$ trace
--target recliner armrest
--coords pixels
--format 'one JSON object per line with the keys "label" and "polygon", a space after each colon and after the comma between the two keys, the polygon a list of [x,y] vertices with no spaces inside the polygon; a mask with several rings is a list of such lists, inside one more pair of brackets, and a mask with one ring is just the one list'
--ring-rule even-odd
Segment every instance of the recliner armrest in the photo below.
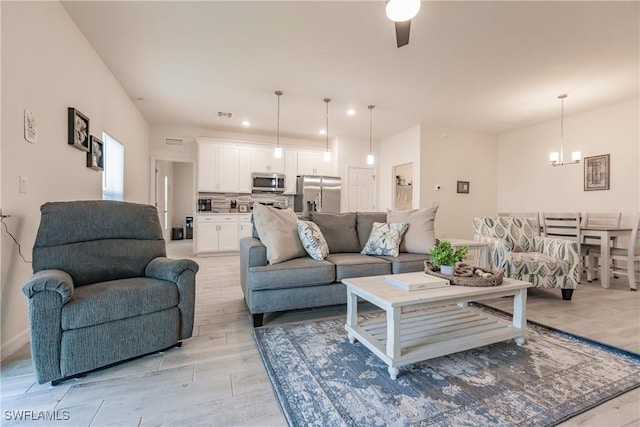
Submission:
{"label": "recliner armrest", "polygon": [[164,257],[159,257],[152,260],[145,269],[145,276],[148,277],[157,279],[170,281],[176,283],[178,280],[179,276],[187,270],[191,270],[194,274],[198,272],[199,267],[197,263],[189,259],[171,259]]}
{"label": "recliner armrest", "polygon": [[61,270],[50,269],[48,270],[42,270],[34,274],[26,283],[23,287],[22,290],[25,296],[29,299],[33,298],[38,293],[47,291],[51,291],[59,293],[64,304],[71,299],[75,289],[73,280],[69,274]]}

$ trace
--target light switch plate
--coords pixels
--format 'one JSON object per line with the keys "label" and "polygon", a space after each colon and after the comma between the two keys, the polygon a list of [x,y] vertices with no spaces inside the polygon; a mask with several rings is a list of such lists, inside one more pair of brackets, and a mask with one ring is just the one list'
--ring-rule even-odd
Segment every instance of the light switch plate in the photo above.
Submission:
{"label": "light switch plate", "polygon": [[28,182],[27,177],[23,176],[19,176],[19,192],[25,194],[23,193],[27,193],[28,187]]}

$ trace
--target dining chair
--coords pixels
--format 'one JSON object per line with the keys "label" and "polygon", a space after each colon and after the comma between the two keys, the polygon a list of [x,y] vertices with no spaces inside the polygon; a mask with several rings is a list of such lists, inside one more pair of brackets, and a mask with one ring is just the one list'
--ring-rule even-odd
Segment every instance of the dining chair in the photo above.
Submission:
{"label": "dining chair", "polygon": [[[581,242],[581,214],[578,212],[564,213],[542,212],[542,222],[544,230],[544,236],[573,241],[577,243],[577,253],[582,255]],[[579,270],[581,274],[583,265],[581,261],[581,267]]]}
{"label": "dining chair", "polygon": [[540,236],[541,234],[541,230],[540,217],[538,212],[498,212],[497,215],[499,217],[507,217],[526,218],[530,220],[535,235]]}
{"label": "dining chair", "polygon": [[[582,218],[581,227],[620,227],[621,220],[622,216],[622,212],[614,213],[601,213],[585,212]],[[589,265],[590,259],[588,256],[588,252],[597,249],[599,252],[600,246],[600,242],[598,238],[588,237],[584,236],[582,240],[581,245],[581,254],[583,261],[583,266],[587,273],[587,281],[592,282],[593,268]],[[617,246],[617,238],[614,236],[611,240],[612,247]],[[612,263],[616,263],[615,262],[612,258]],[[614,277],[618,277],[617,276],[614,272]]]}
{"label": "dining chair", "polygon": [[[632,229],[627,248],[617,247],[611,248],[611,257],[612,261],[622,261],[626,263],[625,267],[620,267],[620,263],[612,263],[611,269],[614,274],[618,274],[627,275],[629,284],[630,290],[637,291],[637,282],[640,281],[640,234],[639,230],[640,224],[640,213],[638,213],[635,218]],[[589,251],[589,265],[597,267],[600,250],[599,245],[597,248]]]}

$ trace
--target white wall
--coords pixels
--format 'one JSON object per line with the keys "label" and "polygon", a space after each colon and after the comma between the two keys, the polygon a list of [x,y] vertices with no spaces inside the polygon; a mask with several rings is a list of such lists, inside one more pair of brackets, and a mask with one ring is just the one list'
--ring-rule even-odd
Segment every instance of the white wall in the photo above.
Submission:
{"label": "white wall", "polygon": [[407,163],[413,162],[414,175],[412,180],[413,184],[413,207],[415,208],[423,206],[420,199],[421,177],[421,160],[420,156],[421,148],[421,126],[415,126],[380,141],[379,148],[379,156],[376,156],[376,162],[378,165],[378,203],[379,211],[385,211],[393,208],[393,189],[395,185],[395,179],[393,175],[393,167]]}
{"label": "white wall", "polygon": [[[473,217],[478,216],[495,214],[496,198],[497,139],[495,135],[472,131],[456,129],[440,129],[423,126],[421,134],[421,157],[422,161],[421,180],[421,206],[428,207],[435,204],[439,205],[435,223],[436,237],[441,238],[451,237],[471,239],[473,235],[472,223]],[[469,181],[469,194],[457,194],[457,181]],[[440,185],[440,190],[435,189],[436,185]]]}
{"label": "white wall", "polygon": [[[1,208],[13,217],[5,221],[22,246],[22,251],[29,261],[40,218],[39,206],[49,200],[101,199],[102,174],[86,167],[86,153],[67,145],[67,107],[75,107],[90,118],[90,133],[100,137],[104,129],[124,145],[125,159],[125,200],[145,203],[149,201],[148,127],[143,117],[70,18],[58,2],[1,2],[2,34],[2,129]],[[2,308],[1,320],[2,348],[6,355],[25,343],[28,337],[27,303],[20,289],[32,272],[31,265],[21,261],[12,240],[3,237],[1,266]],[[34,111],[39,136],[37,144],[31,144],[23,139],[23,109]],[[18,193],[18,176],[25,176],[28,180],[28,193]]]}
{"label": "white wall", "polygon": [[500,135],[498,139],[498,211],[623,212],[623,223],[628,224],[639,209],[639,171],[640,167],[639,154],[640,139],[639,98],[632,100],[564,118],[565,157],[575,150],[581,151],[583,157],[606,154],[610,154],[611,177],[610,190],[583,191],[584,161],[579,164],[553,167],[548,163],[549,152],[559,150],[560,124],[558,120]]}

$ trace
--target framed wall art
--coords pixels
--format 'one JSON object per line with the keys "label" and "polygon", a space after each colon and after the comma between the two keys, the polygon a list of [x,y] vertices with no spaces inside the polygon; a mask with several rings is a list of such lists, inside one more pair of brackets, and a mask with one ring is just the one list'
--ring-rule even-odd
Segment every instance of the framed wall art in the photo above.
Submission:
{"label": "framed wall art", "polygon": [[90,149],[87,153],[87,167],[100,171],[104,170],[104,145],[102,141],[91,134],[90,139]]}
{"label": "framed wall art", "polygon": [[82,151],[90,151],[89,118],[76,109],[69,106],[68,111],[68,144]]}
{"label": "framed wall art", "polygon": [[457,193],[468,194],[469,192],[469,190],[470,182],[466,181],[457,181]]}
{"label": "framed wall art", "polygon": [[605,190],[610,190],[610,154],[601,155],[584,158],[584,191]]}

